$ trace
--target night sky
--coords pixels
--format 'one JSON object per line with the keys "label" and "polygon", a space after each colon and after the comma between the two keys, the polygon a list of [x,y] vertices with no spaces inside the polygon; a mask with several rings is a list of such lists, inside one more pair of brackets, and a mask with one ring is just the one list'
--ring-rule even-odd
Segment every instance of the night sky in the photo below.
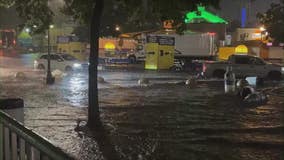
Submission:
{"label": "night sky", "polygon": [[[240,20],[240,14],[241,16],[240,9],[241,3],[243,3],[247,5],[247,7],[249,3],[246,3],[250,1],[248,0],[222,0],[220,5],[221,9],[220,10],[216,10],[215,13],[216,13],[227,20],[230,21],[235,19]],[[273,3],[279,3],[279,0],[256,0],[252,2],[251,3],[251,8],[248,13],[249,13],[248,19],[251,23],[253,25],[257,23],[256,18],[256,14],[259,12],[263,13],[264,12],[268,9],[270,8],[270,4]]]}

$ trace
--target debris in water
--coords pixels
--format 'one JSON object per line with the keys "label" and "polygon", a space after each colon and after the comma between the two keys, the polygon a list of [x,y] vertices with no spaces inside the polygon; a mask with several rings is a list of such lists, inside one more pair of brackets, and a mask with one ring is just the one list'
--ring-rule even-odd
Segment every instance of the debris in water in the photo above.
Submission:
{"label": "debris in water", "polygon": [[149,79],[144,78],[140,78],[138,81],[138,84],[141,85],[149,85],[150,82]]}
{"label": "debris in water", "polygon": [[185,84],[191,88],[192,88],[196,87],[197,83],[197,82],[195,78],[191,78],[187,80],[186,80]]}
{"label": "debris in water", "polygon": [[105,79],[102,77],[98,77],[97,79],[98,83],[106,83]]}
{"label": "debris in water", "polygon": [[65,76],[66,74],[60,70],[57,69],[52,71],[52,76],[56,78],[61,78]]}
{"label": "debris in water", "polygon": [[26,77],[25,73],[21,72],[18,72],[15,74],[15,78],[18,79],[23,79],[21,80],[26,79]]}
{"label": "debris in water", "polygon": [[239,89],[249,85],[248,81],[244,79],[240,79],[239,81],[238,79],[236,86],[238,87],[236,88],[240,88]]}

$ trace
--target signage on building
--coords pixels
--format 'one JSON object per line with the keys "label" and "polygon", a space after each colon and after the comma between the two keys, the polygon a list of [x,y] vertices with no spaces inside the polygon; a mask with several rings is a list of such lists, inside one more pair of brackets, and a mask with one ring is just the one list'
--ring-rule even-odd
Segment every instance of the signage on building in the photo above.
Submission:
{"label": "signage on building", "polygon": [[248,53],[248,48],[244,45],[239,45],[235,48],[235,52],[238,53]]}
{"label": "signage on building", "polygon": [[69,43],[69,37],[67,36],[57,36],[57,43]]}
{"label": "signage on building", "polygon": [[164,36],[147,36],[147,43],[158,43],[160,45],[165,45],[174,46],[175,44],[175,39],[174,37]]}
{"label": "signage on building", "polygon": [[173,37],[160,36],[159,35],[158,40],[159,45],[163,45],[174,46],[175,44],[175,38]]}
{"label": "signage on building", "polygon": [[79,40],[79,38],[75,36],[57,36],[57,43],[65,43],[74,42],[78,42]]}
{"label": "signage on building", "polygon": [[259,40],[263,39],[266,35],[265,35],[261,32],[259,28],[238,28],[237,31],[238,39],[236,40],[241,41],[246,41],[255,40]]}
{"label": "signage on building", "polygon": [[171,20],[165,20],[163,23],[163,27],[166,29],[172,29],[173,27],[173,22],[175,21]]}

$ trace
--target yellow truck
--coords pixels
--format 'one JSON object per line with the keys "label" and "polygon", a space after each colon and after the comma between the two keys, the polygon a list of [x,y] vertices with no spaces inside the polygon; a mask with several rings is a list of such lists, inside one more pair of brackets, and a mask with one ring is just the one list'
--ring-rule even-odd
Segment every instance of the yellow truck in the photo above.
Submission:
{"label": "yellow truck", "polygon": [[80,42],[79,42],[77,38],[73,36],[58,36],[57,39],[57,52],[60,53],[67,53],[71,55],[80,60],[85,60],[89,57],[88,56],[86,52],[86,43]]}

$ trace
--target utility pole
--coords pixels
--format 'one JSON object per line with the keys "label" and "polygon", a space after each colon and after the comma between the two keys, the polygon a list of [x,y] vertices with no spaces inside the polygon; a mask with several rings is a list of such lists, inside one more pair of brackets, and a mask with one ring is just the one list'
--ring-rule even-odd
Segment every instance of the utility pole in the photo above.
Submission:
{"label": "utility pole", "polygon": [[50,51],[50,28],[53,28],[53,25],[49,25],[47,32],[48,36],[48,56],[47,63],[48,61],[47,71],[46,84],[51,85],[49,84],[53,84],[55,79],[53,78],[55,77],[52,77],[50,66],[50,58],[51,60]]}

